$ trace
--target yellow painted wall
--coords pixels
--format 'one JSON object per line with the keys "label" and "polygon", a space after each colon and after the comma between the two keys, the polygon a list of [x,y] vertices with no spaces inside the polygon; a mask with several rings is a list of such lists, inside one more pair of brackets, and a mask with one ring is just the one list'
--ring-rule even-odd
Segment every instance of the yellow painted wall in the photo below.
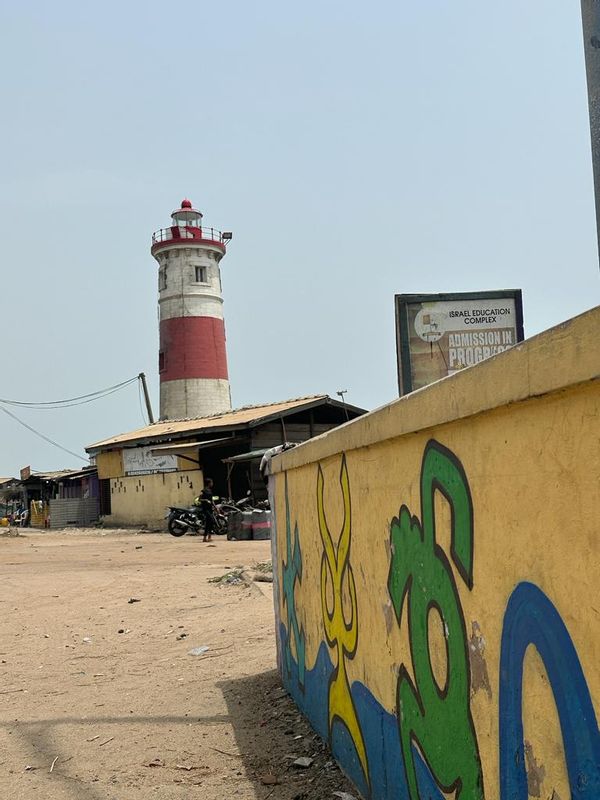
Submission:
{"label": "yellow painted wall", "polygon": [[[96,457],[96,465],[98,469],[98,475],[99,479],[115,478],[124,476],[124,471],[122,449],[109,450],[98,453]],[[194,471],[194,467],[193,462],[186,458],[177,457],[177,470],[185,472]]]}
{"label": "yellow painted wall", "polygon": [[114,478],[110,480],[111,492],[111,515],[105,516],[104,520],[107,525],[126,526],[136,526],[145,525],[149,527],[162,529],[166,528],[165,517],[167,506],[189,506],[202,489],[203,475],[201,470],[186,471]]}
{"label": "yellow painted wall", "polygon": [[122,450],[112,450],[98,453],[96,457],[96,464],[98,471],[98,479],[104,479],[119,477],[123,475],[123,471]]}
{"label": "yellow painted wall", "polygon": [[178,472],[128,476],[124,474],[122,449],[99,452],[96,457],[99,479],[110,479],[111,499],[111,514],[103,517],[105,524],[119,526],[146,526],[159,529],[165,529],[165,515],[167,506],[189,506],[202,489],[203,475],[201,469],[191,469],[193,463],[181,457],[177,459]]}
{"label": "yellow painted wall", "polygon": [[600,797],[600,589],[599,585],[600,435],[600,310],[596,309],[491,360],[438,383],[275,459],[271,489],[275,503],[276,533],[273,541],[279,664],[285,684],[363,794],[376,800],[461,798],[587,800]]}

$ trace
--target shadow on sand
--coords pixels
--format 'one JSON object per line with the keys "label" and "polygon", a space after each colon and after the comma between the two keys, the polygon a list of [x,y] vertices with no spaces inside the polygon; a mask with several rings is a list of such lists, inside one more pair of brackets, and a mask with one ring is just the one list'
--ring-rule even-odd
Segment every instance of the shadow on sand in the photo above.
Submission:
{"label": "shadow on sand", "polygon": [[[278,673],[274,670],[245,678],[222,682],[217,686],[223,693],[244,769],[249,780],[253,783],[256,796],[259,800],[338,800],[334,792],[346,792],[356,798],[360,796],[342,774],[334,761],[328,747],[312,729],[282,686]],[[313,761],[309,767],[301,768],[292,763],[299,757],[307,757]]]}

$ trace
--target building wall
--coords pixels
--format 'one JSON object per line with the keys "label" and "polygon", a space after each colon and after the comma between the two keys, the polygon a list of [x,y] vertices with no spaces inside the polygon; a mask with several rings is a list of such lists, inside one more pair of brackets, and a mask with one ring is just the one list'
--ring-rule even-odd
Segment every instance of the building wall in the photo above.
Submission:
{"label": "building wall", "polygon": [[99,502],[97,497],[90,497],[86,498],[78,497],[67,497],[49,500],[49,527],[56,529],[72,526],[88,526],[98,521],[99,517]]}
{"label": "building wall", "polygon": [[68,498],[72,499],[79,498],[99,498],[99,485],[97,475],[87,477],[83,477],[78,480],[67,481],[59,483],[58,492],[59,498]]}
{"label": "building wall", "polygon": [[[320,423],[313,423],[312,427],[309,423],[294,423],[284,419],[282,427],[281,421],[268,423],[253,430],[252,435],[252,449],[268,448],[280,445],[285,442],[301,443],[306,441],[313,436],[321,435],[334,427],[334,424]],[[338,424],[342,424],[341,420]]]}
{"label": "building wall", "polygon": [[287,688],[365,797],[394,800],[454,797],[495,799],[600,798],[600,616],[598,512],[600,505],[600,363],[597,346],[600,310],[596,310],[274,459],[273,491],[276,521],[273,545],[279,668]]}
{"label": "building wall", "polygon": [[96,461],[99,479],[110,479],[111,514],[103,517],[105,524],[117,526],[147,526],[153,528],[164,529],[167,506],[189,506],[202,489],[203,481],[203,474],[200,467],[193,469],[190,461],[181,457],[177,459],[178,471],[140,475],[124,475],[122,449],[97,453]]}
{"label": "building wall", "polygon": [[99,452],[96,457],[96,464],[98,472],[98,476],[99,480],[122,476],[124,472],[122,454],[122,449]]}
{"label": "building wall", "polygon": [[111,492],[111,514],[104,517],[106,525],[123,526],[147,526],[151,528],[166,529],[165,517],[168,506],[189,506],[202,489],[203,477],[200,469],[196,470],[111,478],[110,484]]}

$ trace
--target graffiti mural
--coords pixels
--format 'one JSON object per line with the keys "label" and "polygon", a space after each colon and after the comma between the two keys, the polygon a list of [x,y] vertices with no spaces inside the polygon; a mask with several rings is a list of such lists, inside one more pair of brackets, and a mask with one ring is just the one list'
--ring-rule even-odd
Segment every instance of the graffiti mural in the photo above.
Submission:
{"label": "graffiti mural", "polygon": [[529,793],[525,763],[526,747],[523,736],[522,704],[523,668],[525,653],[529,645],[534,645],[543,660],[556,703],[562,734],[570,789],[572,800],[598,800],[600,796],[600,736],[591,698],[578,656],[567,629],[555,607],[537,586],[524,582],[516,587],[509,600],[504,618],[501,648],[499,716],[500,730],[500,779],[502,800],[527,800]]}
{"label": "graffiti mural", "polygon": [[[276,494],[286,523],[276,533],[283,551],[277,607],[283,680],[287,688],[363,796],[372,800],[486,800],[526,800],[530,796],[568,800],[563,791],[568,784],[571,800],[600,799],[600,736],[589,681],[589,657],[587,678],[572,637],[559,612],[561,605],[530,581],[490,580],[506,548],[518,549],[503,531],[492,537],[487,520],[491,506],[474,504],[473,480],[455,451],[433,438],[414,443],[412,472],[396,468],[393,481],[384,473],[387,463],[399,464],[390,445],[380,458],[371,452],[349,453],[281,475]],[[525,660],[529,647],[535,648],[545,672],[532,667],[528,676],[551,688],[562,740],[554,739],[548,753],[563,748],[566,770],[544,758],[539,738],[547,732],[535,714],[524,726]],[[441,623],[437,641],[430,634],[434,619]],[[490,612],[497,616],[494,628],[485,622]],[[385,492],[372,491],[378,480],[386,485]],[[556,792],[552,779],[559,775],[562,789]],[[493,571],[489,569],[490,552],[496,554]],[[600,686],[597,670],[592,675],[596,687]]]}
{"label": "graffiti mural", "polygon": [[[329,733],[331,738],[336,721],[345,726],[355,747],[367,785],[369,774],[365,746],[350,688],[346,666],[346,659],[351,659],[355,656],[358,640],[358,614],[355,579],[350,563],[351,527],[351,502],[349,481],[346,460],[342,458],[340,474],[340,482],[343,500],[343,522],[339,538],[335,544],[327,522],[324,505],[324,481],[322,469],[318,467],[317,488],[317,510],[320,535],[323,547],[320,581],[321,604],[325,634],[329,647],[335,649],[337,662],[329,682]],[[343,604],[344,580],[347,588],[350,604],[350,619],[345,618]],[[327,593],[328,580],[332,590],[332,608],[328,608]]]}
{"label": "graffiti mural", "polygon": [[[426,447],[421,470],[421,521],[403,505],[391,525],[392,555],[388,585],[399,625],[405,608],[408,618],[412,667],[415,679],[414,684],[404,664],[400,669],[397,688],[397,711],[403,758],[411,800],[420,800],[412,745],[417,744],[438,785],[445,792],[456,792],[456,796],[477,800],[484,796],[481,766],[470,706],[470,674],[467,635],[457,587],[449,560],[436,540],[434,494],[436,490],[443,494],[451,508],[451,525],[452,559],[466,584],[472,586],[473,546],[473,515],[470,491],[463,469],[452,453],[432,440]],[[447,670],[445,686],[439,686],[435,678],[429,650],[428,629],[431,608],[436,609],[442,620],[445,633]],[[443,745],[449,738],[455,743],[451,749]]]}
{"label": "graffiti mural", "polygon": [[283,600],[287,613],[288,630],[291,634],[286,640],[286,646],[284,652],[285,663],[288,677],[292,674],[292,661],[291,638],[295,643],[298,681],[300,687],[304,687],[305,659],[305,638],[304,631],[298,620],[295,594],[296,584],[302,581],[302,557],[299,540],[297,523],[294,527],[293,543],[292,542],[290,512],[287,482],[286,477],[285,498],[286,550],[286,559],[282,565],[282,584]]}

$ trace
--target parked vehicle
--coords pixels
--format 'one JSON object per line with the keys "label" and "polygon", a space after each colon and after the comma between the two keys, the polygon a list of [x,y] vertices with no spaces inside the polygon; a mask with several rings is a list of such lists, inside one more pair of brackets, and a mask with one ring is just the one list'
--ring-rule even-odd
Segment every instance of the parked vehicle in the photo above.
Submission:
{"label": "parked vehicle", "polygon": [[[215,497],[214,514],[216,526],[213,532],[217,535],[228,534],[228,520],[233,520],[235,516],[246,512],[250,513],[269,509],[269,504],[267,500],[253,503],[250,491],[244,497],[237,501],[226,498]],[[178,537],[190,533],[196,535],[204,531],[205,523],[204,514],[201,505],[197,504],[188,508],[174,507],[168,507],[168,529],[171,535]]]}
{"label": "parked vehicle", "polygon": [[[169,513],[165,516],[168,520],[168,529],[170,534],[177,537],[190,533],[198,534],[204,531],[205,525],[205,520],[203,510],[198,506],[193,506],[188,508],[172,507],[168,507]],[[227,534],[227,523],[226,516],[216,508],[214,515],[216,524],[215,528],[213,532],[217,535]]]}
{"label": "parked vehicle", "polygon": [[216,507],[218,511],[228,517],[230,514],[242,511],[251,510],[252,506],[251,492],[249,490],[244,497],[237,501],[227,498],[221,499],[217,498]]}

